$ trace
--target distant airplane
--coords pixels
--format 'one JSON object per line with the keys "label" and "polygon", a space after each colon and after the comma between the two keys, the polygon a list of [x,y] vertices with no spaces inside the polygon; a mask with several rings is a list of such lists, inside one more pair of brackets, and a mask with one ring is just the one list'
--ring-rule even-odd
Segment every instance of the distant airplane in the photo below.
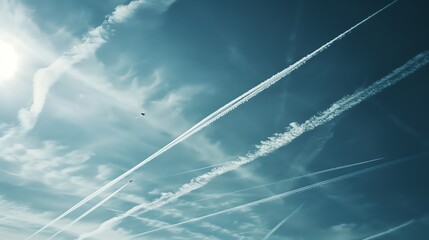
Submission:
{"label": "distant airplane", "polygon": [[129,183],[133,182],[133,180],[132,178],[129,182],[131,182]]}

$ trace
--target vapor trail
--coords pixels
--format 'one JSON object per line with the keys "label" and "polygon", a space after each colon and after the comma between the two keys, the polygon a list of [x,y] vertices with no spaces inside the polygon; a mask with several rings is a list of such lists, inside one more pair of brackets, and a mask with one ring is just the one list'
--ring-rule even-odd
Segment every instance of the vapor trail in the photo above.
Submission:
{"label": "vapor trail", "polygon": [[98,203],[88,210],[74,220],[70,223],[58,231],[53,235],[46,240],[48,240],[52,239],[63,231],[67,229],[74,224],[82,219],[102,205],[118,193],[130,183],[132,182],[130,181],[128,181],[128,182],[111,194],[107,197],[103,199]]}
{"label": "vapor trail", "polygon": [[246,102],[281,79],[297,69],[311,59],[331,46],[335,42],[341,39],[346,35],[359,26],[389,7],[397,1],[396,0],[377,11],[330,41],[290,66],[261,83],[217,110],[199,122],[169,143],[130,169],[103,186],[101,187],[82,201],[81,205],[85,203],[105,190],[109,188],[141,167],[177,144],[183,141],[194,134],[239,106],[240,105]]}
{"label": "vapor trail", "polygon": [[270,238],[272,234],[288,220],[299,211],[303,207],[304,203],[302,204],[290,214],[287,216],[280,222],[269,232],[267,234],[262,240],[266,240]]}
{"label": "vapor trail", "polygon": [[[222,197],[250,190],[269,186],[274,185],[281,183],[300,179],[317,175],[331,172],[348,168],[361,165],[378,161],[382,160],[384,158],[378,158],[374,159],[351,164],[341,166],[327,169],[314,172],[298,176],[288,178],[273,182],[256,186],[243,189],[218,195],[214,197],[216,198]],[[196,200],[195,202],[197,202],[204,201],[209,199],[213,199],[213,196],[205,198]]]}
{"label": "vapor trail", "polygon": [[109,219],[100,225],[95,231],[81,235],[79,238],[80,240],[97,233],[109,227],[113,226],[121,220],[135,213],[141,209],[146,208],[142,213],[152,210],[165,205],[175,200],[180,197],[204,186],[211,182],[211,180],[218,176],[236,169],[243,165],[265,156],[282,147],[288,144],[304,133],[326,123],[370,97],[380,92],[386,88],[398,82],[411,74],[429,62],[429,52],[423,52],[412,59],[386,76],[370,85],[369,87],[355,92],[354,94],[346,96],[336,102],[326,110],[312,117],[301,124],[295,123],[291,123],[286,132],[275,134],[267,140],[256,146],[257,150],[249,153],[235,161],[232,161],[220,167],[214,168],[210,171],[198,177],[183,185],[175,192],[163,193],[159,198],[148,204],[141,204],[132,208],[120,216]]}
{"label": "vapor trail", "polygon": [[415,220],[411,220],[407,222],[395,227],[389,229],[385,231],[368,237],[362,240],[369,240],[378,238],[391,233],[399,230],[413,223],[414,221]]}
{"label": "vapor trail", "polygon": [[[378,169],[396,164],[415,157],[415,154],[414,156],[403,158],[398,159],[391,162],[381,164],[360,170],[322,181],[309,185],[279,194],[248,203],[244,204],[231,208],[223,210],[213,213],[199,217],[194,218],[174,224],[147,231],[142,233],[131,236],[128,239],[149,234],[150,233],[156,232],[161,230],[168,229],[182,225],[187,223],[199,221],[207,218],[230,212],[239,210],[245,208],[253,207],[261,204],[284,198],[289,197],[296,194],[301,193],[332,183],[337,182],[369,172]],[[416,155],[421,156],[422,154]]]}
{"label": "vapor trail", "polygon": [[[19,111],[19,116],[21,127],[19,130],[15,129],[10,133],[17,134],[21,134],[30,131],[36,123],[39,115],[43,109],[46,99],[48,93],[53,84],[56,83],[60,76],[74,65],[92,54],[107,41],[111,31],[111,24],[121,23],[127,20],[140,5],[144,3],[144,0],[133,0],[127,5],[118,5],[113,12],[106,17],[102,24],[88,32],[81,42],[75,45],[68,51],[63,54],[49,66],[38,70],[35,74],[33,80],[34,87],[33,92],[33,99],[32,104],[28,109],[24,108]],[[42,231],[68,214],[81,206],[96,196],[100,192],[91,194],[34,233],[25,240],[29,240]],[[0,138],[1,142],[12,136],[9,134]]]}

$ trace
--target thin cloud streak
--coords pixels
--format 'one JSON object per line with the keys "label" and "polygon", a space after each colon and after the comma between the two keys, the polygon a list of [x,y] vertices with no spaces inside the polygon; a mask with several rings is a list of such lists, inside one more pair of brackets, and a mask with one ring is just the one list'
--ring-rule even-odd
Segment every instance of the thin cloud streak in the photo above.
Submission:
{"label": "thin cloud streak", "polygon": [[[47,95],[51,87],[65,71],[69,70],[72,66],[86,58],[95,52],[100,46],[106,42],[111,31],[110,24],[123,22],[130,17],[139,4],[145,3],[141,0],[134,0],[127,5],[121,5],[117,6],[112,14],[108,15],[102,24],[88,32],[88,33],[82,40],[82,42],[74,46],[46,68],[40,69],[35,73],[33,80],[34,87],[33,92],[33,101],[31,106],[27,109],[21,109],[19,113],[20,129],[15,129],[11,131],[0,140],[4,140],[14,134],[23,134],[31,130],[36,123],[39,115],[43,109]],[[79,207],[97,195],[92,194],[81,201],[31,235],[25,240],[28,240]]]}
{"label": "thin cloud streak", "polygon": [[285,133],[278,133],[257,145],[257,150],[239,158],[238,160],[230,162],[220,167],[215,168],[183,185],[175,192],[171,192],[163,193],[159,198],[148,204],[140,204],[130,209],[121,216],[112,218],[104,222],[93,232],[84,234],[79,237],[80,240],[97,233],[115,225],[123,219],[135,213],[141,209],[146,208],[142,213],[152,210],[165,205],[187,194],[208,184],[215,178],[223,174],[234,170],[245,164],[249,163],[261,157],[263,157],[288,144],[301,135],[318,127],[330,121],[344,112],[354,107],[371,96],[373,96],[408,76],[429,62],[429,52],[423,52],[407,62],[403,65],[381,79],[375,82],[368,87],[355,92],[354,94],[346,96],[333,104],[326,110],[312,117],[301,124],[296,123],[292,123]]}
{"label": "thin cloud streak", "polygon": [[130,169],[101,187],[82,201],[85,203],[105,190],[109,188],[124,178],[128,176],[137,170],[177,144],[183,141],[220,118],[257,95],[297,69],[314,57],[321,53],[328,48],[335,42],[341,39],[356,28],[392,5],[398,0],[395,0],[358,23],[311,53],[301,59],[295,63],[256,86],[225,105],[214,112],[196,124],[185,132],[169,143]]}
{"label": "thin cloud streak", "polygon": [[304,203],[300,205],[300,206],[287,216],[280,222],[270,231],[266,234],[266,236],[261,240],[268,240],[275,231],[279,228],[288,220],[294,215],[298,212],[300,211],[300,210],[304,205]]}
{"label": "thin cloud streak", "polygon": [[370,240],[378,238],[391,233],[399,230],[413,223],[414,221],[415,220],[411,220],[409,221],[404,223],[400,225],[389,229],[385,231],[368,237],[362,240]]}
{"label": "thin cloud streak", "polygon": [[67,225],[58,231],[53,235],[46,240],[49,240],[53,238],[76,223],[86,216],[94,211],[110,199],[117,194],[128,185],[132,181],[129,181],[121,187],[105,198],[103,199],[91,208],[78,217]]}
{"label": "thin cloud streak", "polygon": [[409,160],[417,156],[422,156],[422,154],[415,155],[398,159],[390,162],[377,165],[360,170],[322,181],[309,185],[292,190],[279,194],[241,205],[199,217],[198,217],[167,226],[151,230],[138,234],[129,237],[128,239],[149,234],[154,232],[179,226],[187,223],[196,222],[207,218],[234,211],[240,210],[244,208],[254,207],[264,203],[271,202],[280,199],[284,198],[289,197],[296,194],[305,192],[325,185],[344,180],[369,172],[392,165]]}

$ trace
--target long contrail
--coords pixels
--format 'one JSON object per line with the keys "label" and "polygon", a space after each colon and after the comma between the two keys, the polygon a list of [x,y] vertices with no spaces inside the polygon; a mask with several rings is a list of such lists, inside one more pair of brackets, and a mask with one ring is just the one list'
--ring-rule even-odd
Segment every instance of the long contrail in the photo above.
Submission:
{"label": "long contrail", "polygon": [[413,223],[414,221],[415,220],[411,220],[409,221],[404,223],[400,225],[389,229],[383,232],[367,237],[364,239],[362,240],[370,240],[378,238],[391,233],[399,230]]}
{"label": "long contrail", "polygon": [[[344,166],[335,167],[310,173],[297,176],[291,177],[277,181],[252,187],[247,188],[221,194],[214,196],[214,198],[218,198],[231,195],[234,194],[247,191],[249,190],[261,188],[282,183],[296,180],[309,177],[331,172],[344,169],[366,164],[379,161],[385,158],[377,158],[375,159],[369,160],[351,164],[343,165]],[[206,200],[213,199],[213,196],[209,197],[196,200],[194,201],[197,202],[204,201]]]}
{"label": "long contrail", "polygon": [[[147,231],[142,233],[131,236],[128,239],[149,234],[150,233],[156,232],[161,230],[168,229],[192,222],[196,222],[207,218],[230,212],[240,210],[246,208],[257,206],[261,204],[292,196],[296,194],[305,192],[322,186],[347,179],[353,177],[372,171],[405,161],[415,157],[415,155],[410,157],[402,158],[386,163],[381,164],[360,170],[322,181],[309,185],[292,190],[279,194],[248,203],[244,204],[231,208],[223,210],[213,213],[198,217],[187,220],[174,224]],[[417,155],[421,157],[421,154]]]}
{"label": "long contrail", "polygon": [[64,227],[62,228],[53,235],[46,240],[49,240],[53,238],[79,221],[98,208],[114,196],[127,186],[128,184],[132,182],[133,181],[129,181],[126,183],[121,187],[105,198],[103,199],[91,208],[78,217],[74,220]]}
{"label": "long contrail", "polygon": [[[86,58],[92,53],[96,51],[100,46],[106,42],[111,30],[111,24],[121,23],[127,20],[140,5],[144,3],[144,0],[133,0],[127,5],[118,5],[113,12],[106,17],[102,24],[88,32],[81,42],[75,45],[68,51],[63,54],[49,66],[38,70],[34,77],[33,101],[31,106],[27,109],[21,109],[19,113],[19,117],[21,125],[21,131],[26,132],[33,128],[37,120],[39,115],[43,109],[47,95],[51,87],[58,79],[62,73],[66,71],[75,64]],[[30,239],[54,223],[61,219],[93,198],[98,194],[93,193],[72,207],[25,239],[26,240]],[[9,135],[2,137],[3,140],[11,136]]]}
{"label": "long contrail", "polygon": [[304,203],[300,205],[300,206],[287,216],[280,222],[270,231],[268,232],[262,240],[268,240],[275,231],[279,228],[288,220],[299,211],[303,207]]}
{"label": "long contrail", "polygon": [[103,186],[74,206],[78,207],[89,201],[96,196],[143,166],[171,148],[199,131],[239,106],[240,105],[246,102],[258,94],[303,65],[309,60],[316,56],[331,46],[335,42],[341,39],[356,28],[392,5],[398,0],[395,0],[381,9],[372,14],[352,27],[314,51],[301,59],[295,63],[256,86],[225,105],[214,112],[199,122],[169,143],[130,169]]}
{"label": "long contrail", "polygon": [[165,205],[175,200],[180,197],[189,193],[206,185],[218,176],[236,169],[243,165],[253,161],[261,157],[265,156],[278,149],[288,144],[301,135],[317,127],[326,123],[370,97],[380,92],[386,88],[398,82],[411,74],[429,62],[429,52],[423,52],[407,62],[403,65],[381,79],[375,82],[368,87],[358,91],[351,95],[346,96],[333,104],[326,110],[312,117],[301,124],[296,123],[292,123],[286,132],[275,134],[267,140],[256,146],[257,150],[249,153],[235,161],[232,161],[220,167],[217,167],[183,185],[175,192],[163,193],[161,197],[148,204],[141,204],[132,208],[120,216],[109,219],[100,225],[95,231],[81,235],[79,239],[83,239],[99,232],[106,228],[114,225],[123,219],[135,213],[141,209],[146,208],[142,213]]}

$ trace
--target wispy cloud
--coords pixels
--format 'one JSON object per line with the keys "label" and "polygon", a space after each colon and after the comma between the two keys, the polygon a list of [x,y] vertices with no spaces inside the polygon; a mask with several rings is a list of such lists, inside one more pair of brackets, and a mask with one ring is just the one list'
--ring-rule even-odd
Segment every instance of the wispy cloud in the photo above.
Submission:
{"label": "wispy cloud", "polygon": [[303,207],[304,203],[303,203],[291,213],[288,215],[281,221],[271,230],[268,232],[262,240],[266,240],[270,238],[273,233],[279,228],[288,220],[294,215],[298,212],[299,212],[302,207]]}
{"label": "wispy cloud", "polygon": [[115,10],[112,14],[108,15],[106,20],[100,25],[87,33],[79,44],[74,45],[71,49],[63,54],[56,60],[46,68],[39,69],[35,74],[33,80],[33,102],[29,108],[21,109],[19,113],[19,118],[21,126],[21,131],[26,132],[31,130],[36,123],[39,115],[44,107],[47,95],[52,85],[56,83],[62,74],[66,72],[75,64],[90,56],[105,43],[106,43],[111,32],[110,24],[123,22],[131,16],[132,14],[144,1],[139,0],[135,0],[126,5],[117,6]]}
{"label": "wispy cloud", "polygon": [[55,141],[44,141],[41,143],[32,143],[28,142],[16,143],[4,146],[0,150],[0,157],[7,162],[12,163],[18,166],[14,171],[14,175],[18,177],[22,180],[23,179],[35,182],[40,182],[56,191],[72,193],[82,195],[88,193],[88,190],[96,186],[95,182],[93,183],[85,183],[84,179],[74,175],[84,169],[84,164],[92,157],[93,153],[85,150],[69,150],[64,146]]}
{"label": "wispy cloud", "polygon": [[401,229],[405,227],[406,227],[414,222],[414,220],[411,220],[395,227],[391,228],[387,230],[371,236],[365,238],[362,240],[369,240],[378,238],[388,234],[392,233]]}
{"label": "wispy cloud", "polygon": [[121,216],[113,218],[101,224],[99,228],[93,232],[81,235],[80,240],[88,237],[116,224],[123,219],[135,213],[141,209],[146,208],[145,212],[163,206],[195,190],[203,187],[209,183],[215,178],[226,173],[234,170],[245,164],[249,163],[259,158],[267,155],[288,144],[306,132],[310,131],[330,121],[344,112],[352,108],[368,98],[382,91],[386,88],[400,81],[428,63],[429,61],[429,52],[423,52],[412,59],[386,76],[370,85],[369,87],[360,90],[351,95],[344,97],[333,104],[326,110],[312,117],[301,124],[295,123],[291,123],[287,131],[283,133],[278,133],[264,141],[259,145],[256,146],[257,150],[239,158],[238,160],[230,162],[220,167],[217,167],[206,173],[191,180],[190,182],[183,185],[175,192],[162,193],[161,197],[148,204],[137,205],[129,210]]}
{"label": "wispy cloud", "polygon": [[[3,196],[0,195],[0,227],[7,226],[1,229],[2,239],[23,239],[33,231],[34,227],[42,223],[48,222],[53,217],[51,213],[39,211],[19,201],[12,201]],[[75,235],[83,231],[87,231],[96,226],[94,223],[78,223],[68,230],[71,234]],[[107,235],[100,236],[99,240],[104,239],[124,239],[130,235],[126,234],[124,231],[118,230],[113,231],[109,231],[105,233]],[[65,225],[69,222],[65,219],[64,219],[51,226],[55,229],[60,229],[60,227]],[[41,239],[45,239],[49,237],[44,233],[40,234]],[[109,236],[109,238],[105,238],[105,236]]]}

